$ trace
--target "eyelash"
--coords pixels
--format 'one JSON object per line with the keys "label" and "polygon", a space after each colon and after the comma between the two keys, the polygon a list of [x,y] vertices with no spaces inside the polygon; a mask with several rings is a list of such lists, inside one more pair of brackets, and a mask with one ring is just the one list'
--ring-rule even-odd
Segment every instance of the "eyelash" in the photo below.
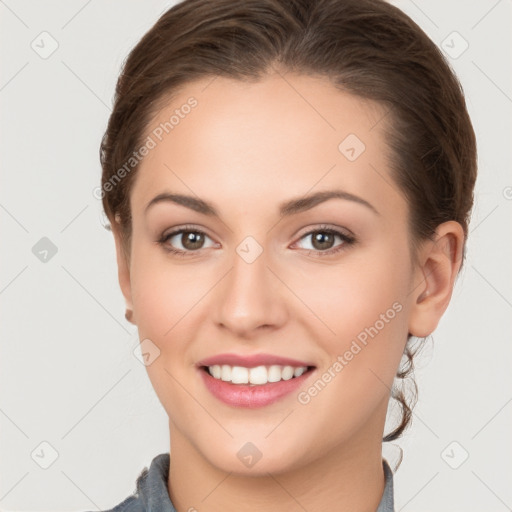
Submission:
{"label": "eyelash", "polygon": [[[338,253],[357,242],[355,237],[346,234],[342,232],[327,226],[320,226],[302,235],[299,240],[300,240],[315,233],[326,233],[339,236],[343,242],[341,245],[324,251],[316,250],[309,250],[308,254],[313,253],[315,256],[322,257]],[[189,257],[200,251],[200,249],[195,251],[183,251],[166,245],[167,241],[178,234],[186,232],[190,232],[203,235],[208,236],[205,232],[192,226],[185,226],[167,234],[163,234],[157,242],[159,244],[168,252],[181,257]]]}

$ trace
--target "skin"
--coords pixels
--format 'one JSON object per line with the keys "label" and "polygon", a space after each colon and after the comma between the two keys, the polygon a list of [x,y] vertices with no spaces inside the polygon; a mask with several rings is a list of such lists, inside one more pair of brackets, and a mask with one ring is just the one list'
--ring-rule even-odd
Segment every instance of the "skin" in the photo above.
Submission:
{"label": "skin", "polygon": [[[142,340],[149,338],[161,352],[146,370],[170,421],[171,457],[168,490],[177,511],[199,510],[218,511],[322,511],[335,509],[341,511],[376,511],[384,488],[381,445],[390,390],[409,333],[422,338],[434,331],[450,300],[463,246],[463,230],[459,223],[449,220],[438,227],[435,240],[422,242],[413,261],[407,222],[410,207],[392,179],[386,159],[385,139],[378,123],[386,113],[380,106],[335,89],[326,79],[274,71],[258,83],[246,83],[219,77],[188,84],[149,124],[147,135],[193,95],[199,103],[142,161],[130,196],[133,234],[129,254],[124,254],[119,230],[114,226],[120,285]],[[359,333],[373,324],[397,301],[402,308],[355,357],[307,404],[300,404],[294,392],[274,404],[257,409],[238,408],[222,403],[207,391],[195,366],[199,360],[220,353],[268,353],[313,362],[317,368],[299,391],[306,390],[346,351]],[[307,211],[281,218],[277,210],[283,201],[320,191],[341,189],[365,200],[379,212],[349,199],[331,199]],[[213,203],[221,218],[210,217],[173,202],[161,202],[144,211],[151,199],[164,192],[187,194]],[[350,246],[337,236],[324,249],[344,247],[339,253],[323,256],[309,232],[323,225],[354,234],[356,242]],[[160,245],[159,237],[188,223],[207,234],[197,250],[180,234]],[[337,147],[350,134],[356,134],[367,148],[355,161],[349,161]],[[253,237],[264,251],[250,264],[235,251],[247,236]],[[245,467],[236,454],[249,441],[263,454],[255,466]],[[194,254],[186,257],[175,256],[164,249],[171,246]]]}

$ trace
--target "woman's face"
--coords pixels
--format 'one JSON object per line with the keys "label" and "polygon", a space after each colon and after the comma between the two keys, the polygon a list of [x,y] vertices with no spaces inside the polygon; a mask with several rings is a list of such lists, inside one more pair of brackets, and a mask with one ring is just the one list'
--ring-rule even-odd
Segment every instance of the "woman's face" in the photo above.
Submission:
{"label": "woman's face", "polygon": [[[224,471],[256,474],[298,468],[318,458],[342,453],[346,458],[369,448],[379,450],[391,386],[408,336],[410,313],[419,276],[410,259],[407,203],[391,178],[380,121],[387,114],[384,109],[334,88],[327,80],[288,73],[272,75],[258,83],[244,83],[219,77],[189,84],[154,119],[146,132],[146,150],[131,192],[132,232],[131,257],[128,268],[119,267],[122,286],[148,355],[147,372],[170,419],[172,450],[190,450]],[[219,355],[217,377],[208,376],[201,363]],[[254,385],[228,382],[230,370],[234,381],[266,382],[270,374],[281,382]],[[286,367],[315,367],[293,379]],[[163,193],[190,197],[180,203],[164,198]],[[326,200],[316,194],[335,193]],[[265,355],[266,359],[248,359],[255,355]],[[203,202],[217,213],[208,212]]]}

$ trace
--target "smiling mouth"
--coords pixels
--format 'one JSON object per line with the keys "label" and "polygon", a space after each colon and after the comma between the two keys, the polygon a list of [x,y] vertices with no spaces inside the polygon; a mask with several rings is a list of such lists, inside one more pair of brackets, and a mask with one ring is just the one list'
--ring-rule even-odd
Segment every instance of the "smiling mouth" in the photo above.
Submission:
{"label": "smiling mouth", "polygon": [[201,369],[217,380],[233,384],[256,386],[260,386],[295,379],[315,369],[315,366],[266,365],[262,365],[250,368],[241,366],[229,365],[212,365],[210,366],[201,366]]}

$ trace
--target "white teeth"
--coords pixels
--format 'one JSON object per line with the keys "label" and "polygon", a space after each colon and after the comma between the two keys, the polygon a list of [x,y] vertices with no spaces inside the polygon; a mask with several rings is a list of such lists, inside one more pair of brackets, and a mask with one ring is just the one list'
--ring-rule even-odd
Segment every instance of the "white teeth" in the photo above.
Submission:
{"label": "white teeth", "polygon": [[231,382],[237,384],[247,384],[249,381],[249,372],[248,368],[236,366],[234,366],[231,370]]}
{"label": "white teeth", "polygon": [[264,366],[249,368],[239,366],[221,365],[213,365],[208,367],[209,374],[218,379],[236,384],[240,384],[263,385],[268,383],[277,382],[281,380],[289,380],[294,377],[300,377],[307,369],[307,367],[299,367],[272,365],[268,367]]}
{"label": "white teeth", "polygon": [[298,367],[300,368],[295,368],[294,373],[294,377],[298,377],[304,373],[304,367]]}
{"label": "white teeth", "polygon": [[249,382],[252,384],[259,385],[267,383],[267,370],[265,366],[257,366],[259,367],[250,368],[249,373]]}
{"label": "white teeth", "polygon": [[281,366],[275,365],[273,365],[269,367],[268,374],[268,382],[277,382],[282,379],[281,378]]}
{"label": "white teeth", "polygon": [[294,368],[291,366],[285,366],[282,371],[282,379],[284,380],[288,380],[292,378],[294,373]]}
{"label": "white teeth", "polygon": [[222,369],[220,365],[215,365],[210,367],[210,370],[213,376],[217,379],[221,379],[222,371]]}
{"label": "white teeth", "polygon": [[221,379],[224,381],[231,381],[231,367],[227,365],[222,365],[221,370]]}

